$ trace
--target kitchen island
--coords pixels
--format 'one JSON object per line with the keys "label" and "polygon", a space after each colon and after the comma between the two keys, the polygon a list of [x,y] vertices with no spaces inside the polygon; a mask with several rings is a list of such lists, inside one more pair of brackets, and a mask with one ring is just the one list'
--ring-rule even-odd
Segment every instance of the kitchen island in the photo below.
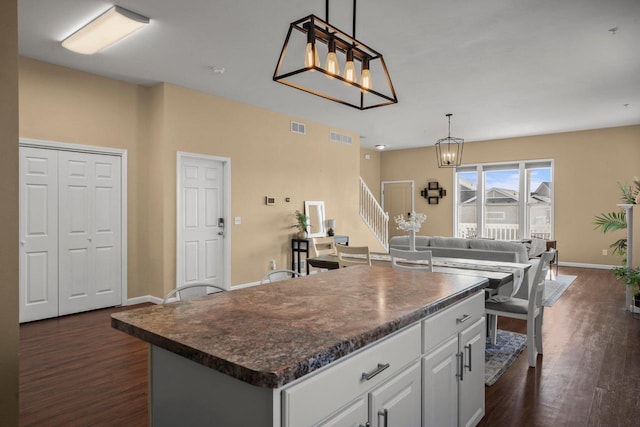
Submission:
{"label": "kitchen island", "polygon": [[[463,396],[459,383],[484,374],[484,299],[482,290],[488,281],[476,277],[362,266],[344,269],[170,304],[127,311],[112,315],[112,326],[150,343],[150,411],[153,425],[295,426],[310,425],[385,425],[429,425],[454,415],[461,420],[468,418],[457,397],[454,403],[447,397],[449,413],[442,410],[442,396],[428,391],[431,386],[456,388],[455,396]],[[476,424],[484,413],[484,385],[482,381],[471,390],[482,399],[471,412]],[[443,356],[442,348],[452,348],[454,336],[456,351],[440,362],[430,363]],[[473,331],[473,346],[459,340],[466,329]],[[453,378],[446,371],[456,369]]]}

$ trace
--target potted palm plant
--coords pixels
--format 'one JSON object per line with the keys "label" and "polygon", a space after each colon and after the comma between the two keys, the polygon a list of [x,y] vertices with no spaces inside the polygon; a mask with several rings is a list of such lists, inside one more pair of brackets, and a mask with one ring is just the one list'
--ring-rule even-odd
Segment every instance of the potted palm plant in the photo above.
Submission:
{"label": "potted palm plant", "polygon": [[[605,233],[613,232],[627,229],[627,224],[626,215],[624,211],[620,211],[605,213],[596,216],[594,222],[595,228]],[[640,180],[635,177],[633,185],[619,184],[621,195],[621,200],[626,204],[637,204],[640,197]],[[624,257],[626,253],[627,243],[627,238],[620,238],[610,245],[614,253]]]}
{"label": "potted palm plant", "polygon": [[296,210],[295,215],[296,219],[296,223],[289,227],[298,229],[298,238],[307,238],[307,232],[309,225],[309,217],[298,210]]}
{"label": "potted palm plant", "polygon": [[[640,308],[640,266],[634,268],[628,267],[625,261],[622,266],[616,267],[612,270],[616,278],[621,281],[630,288],[634,306]],[[594,222],[596,229],[600,229],[604,233],[627,229],[627,224],[626,211],[611,212],[596,216]],[[633,185],[625,185],[619,184],[622,202],[627,205],[637,205],[640,201],[640,180],[635,177]],[[619,255],[625,257],[627,250],[627,238],[621,238],[610,245],[614,253]]]}
{"label": "potted palm plant", "polygon": [[634,302],[634,306],[640,308],[640,266],[635,268],[628,268],[625,266],[614,267],[613,272],[617,279],[623,281],[625,285],[630,287]]}

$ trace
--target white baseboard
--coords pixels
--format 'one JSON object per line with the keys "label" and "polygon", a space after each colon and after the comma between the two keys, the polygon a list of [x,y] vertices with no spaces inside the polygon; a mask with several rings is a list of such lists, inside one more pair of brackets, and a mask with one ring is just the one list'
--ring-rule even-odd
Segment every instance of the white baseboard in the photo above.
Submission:
{"label": "white baseboard", "polygon": [[562,266],[572,267],[583,268],[604,269],[611,269],[617,266],[612,265],[592,264],[583,263],[565,262],[561,262],[557,265]]}
{"label": "white baseboard", "polygon": [[257,282],[250,282],[248,283],[231,286],[230,290],[232,291],[235,290],[252,287],[255,286],[260,285],[260,281],[255,281]]}
{"label": "white baseboard", "polygon": [[132,305],[146,303],[162,304],[163,299],[161,298],[150,295],[146,295],[144,296],[136,297],[127,299],[127,306]]}

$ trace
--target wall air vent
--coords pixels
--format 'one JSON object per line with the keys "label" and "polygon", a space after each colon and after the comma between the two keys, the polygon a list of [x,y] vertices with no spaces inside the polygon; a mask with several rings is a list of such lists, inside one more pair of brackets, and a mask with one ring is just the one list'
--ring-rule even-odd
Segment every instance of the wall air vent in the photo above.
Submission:
{"label": "wall air vent", "polygon": [[341,134],[337,132],[334,131],[330,131],[329,137],[330,141],[335,142],[347,144],[352,144],[352,137],[348,135]]}
{"label": "wall air vent", "polygon": [[290,124],[290,131],[293,133],[301,134],[305,134],[306,132],[306,125],[302,123],[291,121]]}

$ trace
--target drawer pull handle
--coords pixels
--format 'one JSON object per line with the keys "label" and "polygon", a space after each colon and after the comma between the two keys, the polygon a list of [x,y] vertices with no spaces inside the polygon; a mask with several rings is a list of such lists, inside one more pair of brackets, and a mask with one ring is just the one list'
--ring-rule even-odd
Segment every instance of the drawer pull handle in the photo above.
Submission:
{"label": "drawer pull handle", "polygon": [[386,363],[384,364],[378,363],[377,368],[370,372],[363,372],[362,375],[361,379],[367,381],[371,379],[390,367],[390,363]]}
{"label": "drawer pull handle", "polygon": [[472,318],[472,316],[470,315],[466,314],[461,317],[456,319],[456,323],[458,324],[463,323]]}

